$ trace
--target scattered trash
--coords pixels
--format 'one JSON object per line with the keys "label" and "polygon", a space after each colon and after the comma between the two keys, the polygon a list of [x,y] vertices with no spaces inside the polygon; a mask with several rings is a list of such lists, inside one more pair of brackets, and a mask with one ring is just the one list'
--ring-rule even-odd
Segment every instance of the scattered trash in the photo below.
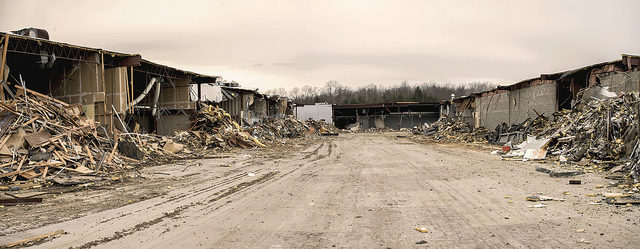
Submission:
{"label": "scattered trash", "polygon": [[603,197],[608,198],[613,198],[626,197],[630,196],[629,194],[617,193],[606,193],[602,195]]}
{"label": "scattered trash", "polygon": [[528,205],[529,208],[543,208],[547,206],[546,204],[540,203],[538,204],[532,205]]}
{"label": "scattered trash", "polygon": [[427,244],[428,242],[424,240],[422,240],[417,242],[414,244],[419,244],[417,245],[423,244]]}
{"label": "scattered trash", "polygon": [[581,185],[582,181],[581,183],[581,180],[569,180],[569,184],[572,185]]}
{"label": "scattered trash", "polygon": [[533,195],[535,196],[529,196],[525,198],[527,199],[525,200],[534,202],[543,201],[564,201],[567,199],[551,197],[547,196],[541,196]]}
{"label": "scattered trash", "polygon": [[247,175],[250,177],[254,177],[256,175],[253,173],[248,173]]}
{"label": "scattered trash", "polygon": [[429,232],[427,228],[423,227],[418,227],[414,229],[422,233],[427,233]]}
{"label": "scattered trash", "polygon": [[591,242],[585,239],[582,239],[577,242],[580,243],[590,244]]}

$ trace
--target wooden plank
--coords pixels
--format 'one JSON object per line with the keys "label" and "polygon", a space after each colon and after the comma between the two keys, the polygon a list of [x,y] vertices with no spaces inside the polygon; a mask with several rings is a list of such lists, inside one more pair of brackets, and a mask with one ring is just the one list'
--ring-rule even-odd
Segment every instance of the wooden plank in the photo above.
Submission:
{"label": "wooden plank", "polygon": [[36,236],[21,240],[14,242],[8,243],[2,246],[5,248],[8,248],[25,244],[31,242],[47,238],[53,236],[61,234],[65,233],[64,232],[64,230],[59,230],[57,231]]}
{"label": "wooden plank", "polygon": [[61,166],[64,164],[61,162],[43,162],[45,163],[41,163],[29,165],[27,166],[34,167],[48,167],[46,166],[52,167],[57,166]]}
{"label": "wooden plank", "polygon": [[8,166],[9,166],[15,163],[17,161],[12,160],[12,161],[5,163],[1,164],[0,167],[1,168]]}
{"label": "wooden plank", "polygon": [[48,172],[49,167],[47,166],[45,166],[45,170],[44,168],[42,175],[42,179],[45,179]]}
{"label": "wooden plank", "polygon": [[54,153],[63,164],[63,165],[67,165],[67,163],[62,156],[58,151],[54,151]]}
{"label": "wooden plank", "polygon": [[87,154],[91,163],[95,164],[96,163],[94,159],[91,151],[88,146],[89,145],[85,145],[85,147],[84,147],[87,152]]}
{"label": "wooden plank", "polygon": [[5,82],[3,82],[4,80],[4,74],[6,59],[7,50],[8,50],[9,35],[7,32],[5,35],[3,48],[2,55],[2,60],[0,64],[0,82],[2,82],[2,84],[0,84],[0,98],[3,102],[5,100],[4,87]]}
{"label": "wooden plank", "polygon": [[11,136],[11,134],[8,134],[4,137],[3,137],[0,143],[0,149],[2,149],[8,140]]}
{"label": "wooden plank", "polygon": [[[105,122],[101,125],[106,126],[107,121],[106,114],[107,116],[106,99],[106,86],[105,77],[104,58],[104,53],[102,52],[100,52],[101,58],[101,73],[102,89],[105,94],[105,99],[103,102],[103,107],[104,121]],[[111,132],[113,132],[113,128],[111,123],[110,128]]]}
{"label": "wooden plank", "polygon": [[25,172],[28,170],[21,170],[23,171],[15,170],[17,171],[7,172],[9,173],[0,174],[0,178],[12,176],[20,174]]}
{"label": "wooden plank", "polygon": [[[22,166],[24,163],[26,159],[27,155],[23,155],[23,156],[16,170],[16,171],[20,171]],[[10,180],[13,182],[17,179],[17,175],[14,175],[12,179]]]}
{"label": "wooden plank", "polygon": [[119,140],[120,139],[118,139],[115,144],[110,154],[108,159],[107,160],[108,163],[112,162],[113,157],[118,146]]}
{"label": "wooden plank", "polygon": [[20,126],[25,127],[35,121],[39,118],[39,116],[35,116],[37,117],[34,117],[28,121],[22,124],[22,125]]}
{"label": "wooden plank", "polygon": [[[40,93],[29,89],[25,89],[18,85],[15,85],[15,86],[18,90],[18,95],[26,90],[26,92],[36,96],[39,97],[44,98],[48,100],[52,101],[61,105],[65,107],[70,107],[70,105],[69,104],[59,100],[46,95]],[[30,101],[30,103],[38,103],[35,101]]]}

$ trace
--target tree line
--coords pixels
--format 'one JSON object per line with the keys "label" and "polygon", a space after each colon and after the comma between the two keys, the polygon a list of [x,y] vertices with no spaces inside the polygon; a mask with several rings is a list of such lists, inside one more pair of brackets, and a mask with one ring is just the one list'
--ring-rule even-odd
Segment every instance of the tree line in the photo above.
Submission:
{"label": "tree line", "polygon": [[451,100],[451,93],[458,97],[495,88],[494,84],[487,82],[476,82],[458,85],[448,85],[431,82],[428,82],[416,85],[410,85],[405,81],[399,84],[387,87],[380,86],[373,84],[355,88],[344,86],[336,81],[329,81],[322,87],[312,87],[307,85],[300,88],[295,87],[287,91],[283,88],[269,90],[264,93],[285,96],[293,99],[294,103],[299,104],[312,104],[325,102],[335,104],[364,104],[394,102],[437,102],[443,100]]}

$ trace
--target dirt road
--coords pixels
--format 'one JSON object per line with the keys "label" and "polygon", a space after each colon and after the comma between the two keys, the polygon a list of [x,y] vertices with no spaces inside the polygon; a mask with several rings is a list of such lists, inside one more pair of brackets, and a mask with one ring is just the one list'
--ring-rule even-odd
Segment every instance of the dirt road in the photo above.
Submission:
{"label": "dirt road", "polygon": [[[567,178],[551,178],[547,175],[535,172],[533,163],[502,161],[485,151],[452,145],[418,144],[391,134],[345,134],[282,152],[279,157],[252,153],[228,159],[206,160],[192,167],[172,165],[149,168],[141,173],[147,175],[148,188],[156,194],[116,208],[84,213],[77,218],[5,235],[0,239],[2,243],[62,229],[67,233],[35,246],[39,248],[266,248],[406,248],[414,247],[547,248],[557,247],[640,248],[639,207],[620,207],[608,205],[589,205],[596,197],[588,197],[584,194],[613,190],[594,189],[594,185],[607,182],[600,175],[592,174],[571,178],[582,180],[583,185],[568,185]],[[567,200],[546,202],[546,208],[529,208],[525,197],[537,193],[562,198]],[[114,191],[126,196],[128,188],[116,186]],[[106,190],[101,197],[87,199],[109,202],[111,197],[104,197]],[[415,227],[426,227],[429,233],[416,232]]]}

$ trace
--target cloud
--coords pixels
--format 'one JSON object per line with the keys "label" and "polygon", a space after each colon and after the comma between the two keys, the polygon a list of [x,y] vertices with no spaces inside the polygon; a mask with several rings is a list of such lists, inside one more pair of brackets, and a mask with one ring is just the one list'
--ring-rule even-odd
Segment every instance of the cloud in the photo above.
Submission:
{"label": "cloud", "polygon": [[47,1],[0,1],[0,30],[12,30],[32,26],[48,29],[53,40],[130,53],[140,53],[144,58],[176,67],[235,80],[244,85],[263,89],[284,87],[289,88],[302,84],[319,86],[330,80],[338,80],[342,85],[390,84],[405,80],[412,82],[436,81],[456,84],[474,81],[493,81],[499,84],[509,84],[544,73],[561,71],[599,62],[617,59],[621,53],[639,54],[640,18],[635,12],[640,6],[640,2],[629,0],[614,1],[604,4],[598,1],[542,1],[526,2],[501,0],[487,1],[292,1],[242,1],[130,1],[58,1],[54,4]]}

